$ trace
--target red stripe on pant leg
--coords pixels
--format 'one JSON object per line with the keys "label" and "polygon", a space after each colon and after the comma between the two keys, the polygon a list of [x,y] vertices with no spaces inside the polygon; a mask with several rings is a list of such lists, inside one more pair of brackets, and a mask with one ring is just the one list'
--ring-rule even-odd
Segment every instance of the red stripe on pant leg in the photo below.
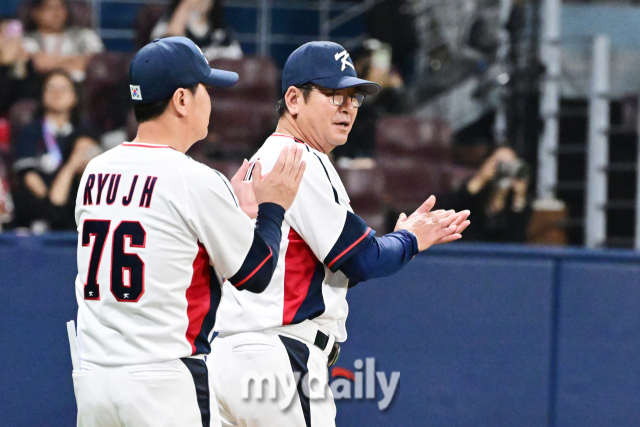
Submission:
{"label": "red stripe on pant leg", "polygon": [[295,230],[291,227],[288,237],[289,243],[285,257],[284,292],[283,325],[291,324],[297,312],[308,293],[310,284],[318,261],[311,249]]}
{"label": "red stripe on pant leg", "polygon": [[210,307],[210,280],[209,257],[203,245],[198,241],[198,246],[199,250],[193,262],[193,274],[191,284],[186,290],[188,325],[186,333],[186,338],[192,349],[192,354],[196,352],[195,340],[200,332],[205,317],[209,311]]}

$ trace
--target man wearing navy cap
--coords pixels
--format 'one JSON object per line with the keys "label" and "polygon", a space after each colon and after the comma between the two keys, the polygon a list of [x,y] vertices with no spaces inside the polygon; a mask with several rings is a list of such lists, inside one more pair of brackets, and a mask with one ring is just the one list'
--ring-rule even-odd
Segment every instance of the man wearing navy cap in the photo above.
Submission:
{"label": "man wearing navy cap", "polygon": [[337,146],[345,143],[364,97],[380,92],[378,84],[358,78],[348,52],[340,45],[330,42],[310,42],[290,54],[283,71],[282,98],[276,106],[280,119],[276,130],[252,158],[250,168],[245,179],[254,181],[276,164],[278,153],[285,147],[303,147],[307,168],[298,193],[281,226],[281,251],[276,270],[267,289],[259,295],[240,292],[229,283],[225,283],[214,329],[219,334],[212,343],[212,350],[207,362],[212,374],[211,386],[217,397],[223,426],[287,427],[334,426],[336,412],[332,391],[328,385],[328,367],[336,362],[341,344],[347,337],[345,325],[348,309],[346,298],[347,289],[363,281],[393,274],[405,265],[419,252],[435,244],[457,240],[468,225],[468,211],[430,211],[436,201],[432,195],[411,217],[401,215],[394,232],[379,238],[351,209],[347,193],[327,154]]}
{"label": "man wearing navy cap", "polygon": [[206,85],[229,87],[239,79],[237,74],[211,68],[196,45],[184,37],[173,37],[151,42],[137,53],[130,66],[130,89],[139,126],[137,137],[92,160],[84,171],[76,201],[78,236],[76,293],[78,305],[77,347],[72,344],[73,377],[78,409],[78,427],[153,426],[207,427],[220,425],[215,396],[210,394],[209,373],[203,357],[210,352],[209,342],[220,297],[222,278],[239,292],[262,293],[269,283],[279,258],[281,223],[297,192],[305,168],[301,149],[283,149],[270,173],[252,184],[258,204],[256,225],[239,207],[248,190],[241,181],[249,166],[245,164],[231,184],[223,175],[187,157],[184,153],[207,133],[211,104]]}

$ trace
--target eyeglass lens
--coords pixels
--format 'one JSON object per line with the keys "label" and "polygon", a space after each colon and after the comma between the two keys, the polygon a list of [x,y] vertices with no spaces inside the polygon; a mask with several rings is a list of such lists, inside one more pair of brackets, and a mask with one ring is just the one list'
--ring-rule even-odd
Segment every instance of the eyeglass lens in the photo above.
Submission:
{"label": "eyeglass lens", "polygon": [[[365,95],[363,94],[357,93],[353,95],[351,95],[351,97],[352,105],[357,108],[362,105],[363,99],[364,101]],[[339,106],[344,104],[345,100],[345,95],[341,93],[334,93],[333,95],[333,99],[332,103]]]}

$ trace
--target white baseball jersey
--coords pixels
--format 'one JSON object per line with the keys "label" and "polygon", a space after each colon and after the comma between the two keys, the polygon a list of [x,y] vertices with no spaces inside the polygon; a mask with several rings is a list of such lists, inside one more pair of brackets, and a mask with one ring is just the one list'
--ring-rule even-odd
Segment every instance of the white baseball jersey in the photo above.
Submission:
{"label": "white baseball jersey", "polygon": [[79,234],[76,294],[79,307],[78,318],[78,341],[81,360],[105,366],[118,366],[161,362],[209,352],[209,335],[215,322],[215,314],[221,291],[218,275],[235,279],[232,283],[246,282],[247,277],[236,277],[243,271],[255,271],[262,260],[249,261],[254,241],[254,224],[239,208],[229,182],[220,174],[168,146],[136,143],[125,143],[91,161],[83,174],[76,202],[76,219]]}
{"label": "white baseball jersey", "polygon": [[348,312],[346,297],[349,279],[337,268],[364,243],[372,232],[360,218],[353,214],[346,191],[337,173],[326,155],[287,135],[273,134],[252,158],[252,163],[259,159],[264,174],[272,169],[283,147],[295,144],[304,144],[303,159],[307,165],[298,193],[282,224],[282,237],[277,268],[267,289],[262,294],[251,294],[237,291],[231,284],[224,282],[223,293],[214,329],[223,335],[260,330],[312,320],[336,336],[337,341],[344,341],[346,337],[345,323]]}

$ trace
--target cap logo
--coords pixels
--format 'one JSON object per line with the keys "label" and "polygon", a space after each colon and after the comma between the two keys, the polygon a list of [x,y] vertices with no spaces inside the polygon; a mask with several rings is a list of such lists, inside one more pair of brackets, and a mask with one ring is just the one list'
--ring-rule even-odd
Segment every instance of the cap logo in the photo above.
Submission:
{"label": "cap logo", "polygon": [[201,53],[202,57],[207,64],[208,66],[208,62],[203,52],[200,47],[196,45],[196,47],[200,53]]}
{"label": "cap logo", "polygon": [[140,87],[139,85],[130,85],[131,98],[134,100],[142,100],[142,97]]}
{"label": "cap logo", "polygon": [[346,66],[348,66],[355,70],[354,66],[349,62],[346,60],[348,59],[350,55],[348,54],[346,50],[343,51],[338,53],[336,53],[335,58],[336,61],[340,60],[340,58],[342,58],[341,62],[342,66],[341,71],[345,70]]}

